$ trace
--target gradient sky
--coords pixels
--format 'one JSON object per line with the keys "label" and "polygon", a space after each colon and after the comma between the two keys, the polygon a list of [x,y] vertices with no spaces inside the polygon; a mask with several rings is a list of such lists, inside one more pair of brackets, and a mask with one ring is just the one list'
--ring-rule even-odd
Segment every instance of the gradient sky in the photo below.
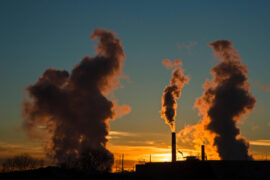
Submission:
{"label": "gradient sky", "polygon": [[[185,73],[190,75],[191,79],[190,83],[184,87],[177,112],[176,123],[177,132],[187,124],[195,124],[200,118],[197,110],[193,108],[195,99],[201,96],[203,91],[202,86],[206,78],[211,78],[209,71],[218,61],[213,55],[212,49],[206,45],[213,41],[221,39],[231,40],[241,56],[243,63],[248,66],[252,94],[256,97],[257,101],[255,109],[240,126],[242,135],[247,137],[254,144],[263,142],[265,146],[257,145],[251,145],[251,151],[260,155],[270,150],[270,78],[270,48],[269,44],[270,40],[270,1],[241,0],[235,1],[157,1],[102,1],[74,1],[49,1],[10,0],[0,2],[0,93],[0,157],[6,156],[8,147],[20,151],[28,151],[33,148],[39,153],[41,149],[38,141],[30,141],[21,129],[22,119],[20,114],[22,100],[26,97],[22,90],[28,85],[33,84],[48,67],[71,70],[85,55],[95,56],[94,47],[96,41],[89,41],[90,35],[96,27],[115,31],[122,41],[127,58],[124,68],[124,73],[130,77],[129,81],[123,80],[122,83],[124,87],[115,91],[115,97],[119,100],[119,104],[129,104],[132,109],[132,113],[110,123],[111,129],[115,133],[112,137],[110,147],[121,154],[121,147],[130,148],[138,153],[140,148],[147,154],[157,147],[166,147],[170,145],[170,129],[160,117],[162,91],[169,82],[171,72],[161,65],[161,61],[166,58],[173,60],[177,58],[182,60]],[[263,91],[262,85],[266,85]],[[193,44],[190,48],[186,46]]]}

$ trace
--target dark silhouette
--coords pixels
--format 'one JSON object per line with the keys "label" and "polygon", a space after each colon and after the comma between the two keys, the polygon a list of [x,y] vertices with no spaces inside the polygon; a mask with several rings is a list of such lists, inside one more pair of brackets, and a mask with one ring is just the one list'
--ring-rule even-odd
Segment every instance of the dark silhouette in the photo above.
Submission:
{"label": "dark silhouette", "polygon": [[221,179],[219,180],[232,179],[255,179],[266,180],[270,179],[269,169],[270,167],[270,161],[202,161],[195,159],[194,160],[182,161],[178,161],[174,163],[168,162],[151,163],[141,164],[136,166],[136,172],[128,172],[126,171],[118,173],[114,173],[95,171],[91,170],[71,169],[52,167],[42,168],[34,170],[21,171],[6,173],[0,173],[0,180],[11,179],[66,179],[117,179],[115,180],[124,179],[162,179],[160,180],[169,179],[173,180],[178,179],[196,179],[194,180],[201,179],[214,180]]}
{"label": "dark silhouette", "polygon": [[43,129],[48,133],[49,141],[45,149],[48,155],[54,159],[56,163],[69,167],[78,166],[78,161],[84,162],[80,166],[92,169],[101,170],[110,170],[113,164],[113,154],[106,149],[108,131],[109,127],[108,121],[116,118],[117,114],[123,115],[123,110],[128,110],[125,108],[117,107],[117,104],[107,98],[110,93],[118,87],[125,56],[120,39],[114,37],[114,32],[101,29],[95,29],[90,39],[99,39],[96,52],[98,56],[94,57],[86,56],[74,67],[70,73],[64,70],[58,70],[51,68],[46,70],[36,83],[27,87],[26,90],[32,100],[26,100],[23,104],[23,108],[24,126],[30,136],[36,137],[36,133]]}
{"label": "dark silhouette", "polygon": [[270,167],[270,161],[208,161],[201,161],[197,159],[193,159],[195,160],[179,161],[173,163],[169,162],[164,162],[148,163],[141,165],[136,165],[136,174],[139,178],[146,179],[180,179],[197,180],[201,179],[214,180],[241,179],[245,180],[250,179],[263,180],[270,179],[269,169]]}
{"label": "dark silhouette", "polygon": [[18,155],[11,158],[6,159],[2,164],[2,171],[5,172],[22,171],[24,170],[35,169],[42,167],[43,167],[44,163],[44,160],[40,159],[34,158],[27,154],[20,154],[22,155]]}
{"label": "dark silhouette", "polygon": [[[107,164],[113,164],[113,157],[111,157],[105,150],[103,153],[99,150],[94,150],[88,149],[90,150],[85,150],[80,156],[79,163],[79,167],[83,169],[92,170],[103,171],[107,171],[111,170],[108,168],[111,168],[105,165]],[[104,163],[105,162],[107,163]]]}

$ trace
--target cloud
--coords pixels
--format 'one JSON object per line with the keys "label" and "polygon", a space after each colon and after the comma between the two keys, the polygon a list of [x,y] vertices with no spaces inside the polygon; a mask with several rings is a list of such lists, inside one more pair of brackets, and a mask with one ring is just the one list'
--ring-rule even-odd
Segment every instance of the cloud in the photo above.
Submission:
{"label": "cloud", "polygon": [[120,131],[110,131],[109,134],[111,136],[130,136],[134,137],[135,136],[139,136],[137,134],[133,133],[126,132]]}
{"label": "cloud", "polygon": [[27,153],[30,154],[35,157],[44,157],[44,155],[45,155],[42,147],[38,145],[32,144],[12,144],[1,141],[0,142],[0,158],[4,158],[9,157],[23,153]]}
{"label": "cloud", "polygon": [[265,84],[261,84],[260,82],[256,81],[255,80],[255,85],[258,87],[260,87],[258,88],[265,92],[270,93],[270,85],[268,84],[269,85]]}
{"label": "cloud", "polygon": [[270,146],[270,140],[252,140],[254,141],[250,141],[250,145],[259,146]]}
{"label": "cloud", "polygon": [[178,66],[179,67],[183,66],[182,65],[182,61],[178,59],[175,59],[175,61],[170,61],[169,59],[165,59],[163,60],[162,61],[163,65],[168,68],[170,69]]}
{"label": "cloud", "polygon": [[192,41],[188,43],[184,43],[184,42],[180,44],[180,43],[177,42],[176,44],[177,48],[181,51],[184,49],[188,50],[189,53],[191,53],[191,49],[197,45],[198,45],[198,42],[194,41]]}
{"label": "cloud", "polygon": [[120,118],[130,113],[131,111],[131,107],[129,105],[123,104],[125,105],[118,106],[115,108],[116,118]]}
{"label": "cloud", "polygon": [[[159,133],[140,132],[133,132],[115,131],[110,131],[109,134],[110,144],[114,146],[157,146],[163,146],[165,145],[164,140],[166,137],[166,135]],[[159,137],[159,139],[154,138],[156,137]]]}
{"label": "cloud", "polygon": [[138,134],[134,133],[127,132],[121,131],[109,131],[109,136],[108,134],[107,139],[113,140],[127,138],[136,137],[140,136]]}
{"label": "cloud", "polygon": [[258,130],[259,128],[259,126],[257,125],[254,126],[253,125],[251,129],[254,131]]}
{"label": "cloud", "polygon": [[0,152],[7,151],[8,149],[6,147],[0,146]]}
{"label": "cloud", "polygon": [[[124,153],[125,154],[125,158],[128,159],[136,160],[146,158],[144,157],[149,157],[150,153],[152,156],[152,160],[155,161],[163,161],[169,154],[169,157],[171,153],[171,149],[170,146],[151,146],[147,145],[141,146],[133,145],[135,146],[127,145],[113,145],[109,143],[109,149],[115,154],[120,154]],[[200,152],[192,149],[180,148],[178,146],[178,150],[179,149],[186,154],[189,155],[193,154],[194,155],[199,153]]]}

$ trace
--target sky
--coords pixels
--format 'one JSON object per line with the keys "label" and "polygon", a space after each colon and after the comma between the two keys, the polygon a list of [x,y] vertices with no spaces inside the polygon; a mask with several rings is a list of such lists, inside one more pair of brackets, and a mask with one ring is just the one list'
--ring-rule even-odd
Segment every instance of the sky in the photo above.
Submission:
{"label": "sky", "polygon": [[90,41],[90,35],[96,27],[114,31],[121,40],[127,58],[122,72],[130,78],[121,80],[122,87],[114,92],[119,104],[127,104],[133,109],[128,115],[110,122],[111,136],[110,134],[109,149],[117,154],[126,153],[128,158],[135,160],[147,159],[150,153],[157,155],[152,157],[157,160],[167,160],[170,146],[170,129],[160,117],[161,98],[164,87],[169,84],[171,72],[162,65],[161,60],[166,59],[180,59],[183,63],[183,68],[190,78],[189,84],[184,87],[177,111],[176,124],[176,131],[180,130],[186,125],[196,124],[201,118],[198,114],[198,110],[192,107],[196,98],[200,97],[203,92],[202,86],[206,78],[211,78],[210,69],[217,64],[219,60],[213,56],[213,50],[207,45],[213,41],[221,39],[231,40],[242,58],[242,62],[248,66],[251,90],[257,101],[254,111],[246,116],[240,124],[241,134],[250,140],[251,150],[258,158],[265,157],[270,148],[270,81],[269,77],[270,57],[270,21],[270,2],[266,0],[257,1],[253,0],[223,1],[208,0],[204,1],[195,0],[187,1],[123,1],[119,0],[113,1],[85,1],[81,0],[75,1],[49,1],[12,0],[0,2],[0,100],[0,158],[19,152],[30,152],[37,155],[42,155],[42,144],[37,140],[30,140],[22,129],[21,105],[24,98],[28,98],[24,92],[25,87],[36,82],[39,76],[48,68],[64,69],[70,71],[85,55],[94,56],[96,41]]}

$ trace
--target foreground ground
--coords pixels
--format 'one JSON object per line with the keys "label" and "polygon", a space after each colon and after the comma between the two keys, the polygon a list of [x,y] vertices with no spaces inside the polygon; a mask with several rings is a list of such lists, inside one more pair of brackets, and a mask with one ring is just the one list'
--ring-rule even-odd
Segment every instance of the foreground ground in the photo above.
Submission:
{"label": "foreground ground", "polygon": [[259,162],[249,161],[210,161],[204,162],[198,161],[196,162],[187,162],[165,163],[147,163],[144,165],[138,165],[136,168],[138,172],[128,172],[116,173],[100,172],[76,169],[68,169],[56,167],[49,167],[32,170],[12,172],[6,173],[0,173],[0,180],[13,179],[21,180],[25,179],[34,180],[68,180],[72,179],[79,180],[87,180],[92,179],[97,180],[101,179],[116,180],[123,180],[127,179],[131,180],[136,179],[150,179],[157,180],[155,179],[170,180],[179,179],[183,180],[190,179],[202,180],[203,179],[212,180],[212,179],[216,180],[245,179],[261,179],[270,179],[269,170],[270,161]]}
{"label": "foreground ground", "polygon": [[74,169],[66,169],[54,167],[48,167],[46,168],[42,168],[34,170],[23,171],[19,171],[6,173],[0,173],[0,180],[18,179],[19,180],[27,179],[32,180],[69,180],[74,179],[78,180],[83,179],[81,180],[88,179],[86,180],[93,179],[98,179],[96,180],[103,179],[132,179],[139,179],[134,172],[113,173],[103,173],[99,172],[89,171]]}

